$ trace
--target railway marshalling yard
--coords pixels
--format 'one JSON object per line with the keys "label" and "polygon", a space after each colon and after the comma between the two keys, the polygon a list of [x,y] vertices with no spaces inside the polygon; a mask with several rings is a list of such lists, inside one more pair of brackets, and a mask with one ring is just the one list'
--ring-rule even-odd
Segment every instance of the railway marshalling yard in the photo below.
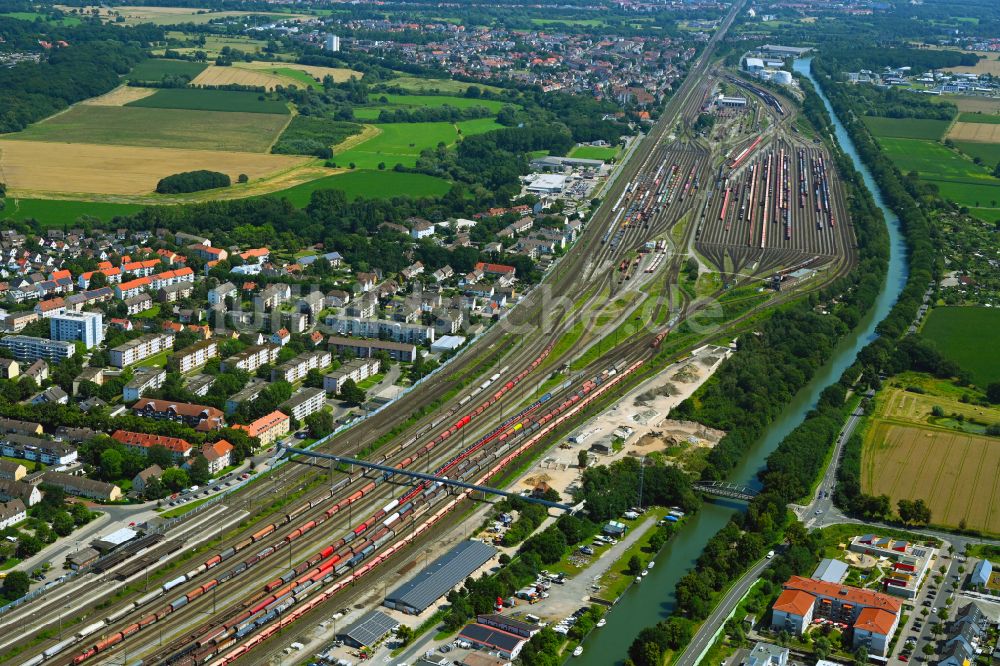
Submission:
{"label": "railway marshalling yard", "polygon": [[[801,206],[747,198],[748,218],[720,215],[727,187],[740,189],[739,201],[754,178],[761,189],[783,187],[783,164],[808,148],[807,178],[824,153],[789,130],[795,117],[787,100],[780,111],[749,92],[747,112],[719,120],[710,137],[699,136],[692,128],[723,80],[708,69],[714,40],[726,31],[731,15],[644,140],[620,170],[576,244],[553,266],[542,286],[527,293],[500,326],[490,327],[469,349],[386,408],[318,446],[327,452],[371,456],[390,465],[434,471],[467,481],[505,483],[501,471],[518,467],[526,454],[539,455],[594,411],[608,406],[631,384],[650,379],[673,359],[732,334],[756,309],[795,295],[757,292],[772,273],[803,267],[828,268],[797,291],[814,289],[849,268],[852,256],[849,226],[834,173],[827,166],[828,200],[837,223],[817,229],[814,198]],[[51,649],[51,664],[142,660],[146,663],[266,663],[298,635],[381,584],[386,571],[410,565],[418,548],[460,523],[469,509],[465,495],[434,487],[413,488],[411,481],[339,470],[297,458],[169,530],[166,538],[186,541],[153,568],[113,583],[118,570],[78,575],[0,619],[0,649],[6,664],[23,664]],[[752,305],[733,312],[709,332],[678,331],[680,324],[741,288],[753,292]],[[700,292],[681,288],[680,273],[694,251],[705,275],[718,274],[718,281]],[[759,124],[764,137],[737,165],[731,165]],[[787,210],[792,229],[790,241],[770,218]],[[536,393],[548,381],[551,399],[540,404]],[[641,331],[621,328],[638,316],[644,318]],[[789,188],[796,193],[798,170],[790,166]],[[55,629],[65,621],[66,633],[59,641]],[[487,390],[475,390],[495,374]],[[486,439],[497,431],[507,437]]]}

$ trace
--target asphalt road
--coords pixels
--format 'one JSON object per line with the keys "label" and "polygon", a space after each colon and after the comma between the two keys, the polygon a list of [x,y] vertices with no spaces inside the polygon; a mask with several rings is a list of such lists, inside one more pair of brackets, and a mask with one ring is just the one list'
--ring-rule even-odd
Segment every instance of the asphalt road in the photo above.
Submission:
{"label": "asphalt road", "polygon": [[761,576],[764,570],[770,566],[772,560],[764,558],[752,566],[727,592],[701,627],[675,663],[675,666],[696,666],[703,654],[713,642],[717,631],[724,623],[730,614],[750,588]]}
{"label": "asphalt road", "polygon": [[[848,418],[837,438],[834,451],[815,496],[810,504],[798,512],[800,518],[808,528],[816,527],[825,517],[836,513],[833,501],[833,492],[836,485],[836,478],[844,446],[850,439],[864,414],[864,409],[860,404]],[[874,391],[869,391],[866,397],[870,399],[874,396]]]}

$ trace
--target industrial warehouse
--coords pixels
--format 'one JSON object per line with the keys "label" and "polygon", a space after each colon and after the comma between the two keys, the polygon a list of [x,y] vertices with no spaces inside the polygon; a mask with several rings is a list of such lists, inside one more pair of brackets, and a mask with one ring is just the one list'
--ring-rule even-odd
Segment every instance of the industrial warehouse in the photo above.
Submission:
{"label": "industrial warehouse", "polygon": [[389,594],[384,601],[384,606],[409,614],[419,614],[429,607],[480,567],[494,557],[497,550],[491,546],[478,541],[469,540],[461,543],[426,567],[421,573]]}

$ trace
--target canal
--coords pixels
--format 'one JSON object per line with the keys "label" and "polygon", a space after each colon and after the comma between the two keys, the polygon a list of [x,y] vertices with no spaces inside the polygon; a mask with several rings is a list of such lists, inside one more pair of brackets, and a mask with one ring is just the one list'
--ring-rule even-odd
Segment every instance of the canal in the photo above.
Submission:
{"label": "canal", "polygon": [[[859,158],[853,143],[810,71],[811,58],[795,60],[794,70],[810,79],[821,97],[834,123],[836,137],[842,149],[850,157],[885,216],[890,242],[890,257],[886,280],[874,306],[867,315],[839,344],[826,364],[817,371],[812,381],[802,388],[746,455],[742,462],[729,477],[731,481],[758,486],[757,474],[764,466],[768,456],[789,433],[804,420],[807,413],[815,406],[822,391],[839,377],[854,361],[861,349],[876,337],[875,327],[889,312],[904,287],[907,278],[906,251],[897,216],[886,206],[870,172]],[[674,586],[692,567],[708,541],[743,506],[725,501],[706,502],[699,514],[689,520],[657,557],[655,567],[640,584],[632,586],[608,615],[606,626],[593,632],[585,642],[583,654],[571,661],[582,666],[604,666],[623,663],[628,648],[640,630],[667,616],[674,607]]]}

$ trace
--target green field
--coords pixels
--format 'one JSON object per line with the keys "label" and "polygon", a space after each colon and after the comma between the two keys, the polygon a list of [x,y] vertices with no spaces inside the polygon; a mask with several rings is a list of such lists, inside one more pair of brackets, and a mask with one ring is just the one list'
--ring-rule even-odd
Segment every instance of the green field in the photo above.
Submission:
{"label": "green field", "polygon": [[546,19],[532,18],[530,20],[532,24],[542,26],[551,25],[584,26],[595,27],[604,25],[604,21],[600,19]]}
{"label": "green field", "polygon": [[940,140],[950,123],[944,120],[919,119],[907,118],[902,119],[865,116],[863,120],[868,129],[876,136],[880,138],[886,137],[893,138]]}
{"label": "green field", "polygon": [[577,146],[572,149],[568,156],[583,159],[594,159],[607,161],[615,157],[619,152],[618,148],[613,146],[609,147],[589,146]]}
{"label": "green field", "polygon": [[139,63],[124,77],[130,80],[145,81],[160,81],[164,76],[180,75],[187,76],[193,79],[206,68],[207,64],[181,60],[165,59],[155,59],[151,58]]}
{"label": "green field", "polygon": [[67,27],[78,26],[83,22],[78,18],[68,15],[61,19],[55,20],[49,20],[46,14],[35,12],[16,12],[8,12],[0,13],[0,16],[33,22],[40,19],[51,24]]}
{"label": "green field", "polygon": [[959,114],[959,122],[981,123],[994,124],[1000,124],[1000,115],[968,112]]}
{"label": "green field", "polygon": [[379,163],[384,163],[389,170],[398,163],[408,166],[413,166],[422,150],[433,147],[442,142],[450,146],[458,140],[459,136],[456,126],[460,129],[462,135],[474,135],[503,127],[490,118],[486,118],[459,122],[455,125],[445,122],[421,123],[397,123],[378,125],[382,133],[336,156],[334,160],[338,166],[348,166],[351,162],[361,169],[376,169]]}
{"label": "green field", "polygon": [[1000,144],[996,143],[989,143],[965,141],[955,141],[956,147],[964,153],[972,157],[979,157],[987,167],[994,167],[1000,160]]}
{"label": "green field", "polygon": [[315,152],[319,146],[329,148],[339,144],[350,136],[356,134],[362,130],[362,126],[356,123],[330,120],[322,117],[296,115],[281,135],[278,141],[272,149],[272,153],[285,154],[312,154],[320,156],[325,156],[320,152]]}
{"label": "green field", "polygon": [[404,75],[386,82],[389,86],[397,86],[410,91],[421,93],[464,94],[468,87],[474,85],[482,90],[490,90],[498,93],[502,88],[478,83],[474,84],[446,79],[423,78]]}
{"label": "green field", "polygon": [[177,89],[162,89],[147,97],[128,103],[128,107],[230,112],[278,114],[288,115],[289,110],[285,103],[279,100],[260,99],[267,96],[260,93],[239,91],[179,88]]}
{"label": "green field", "polygon": [[4,139],[99,144],[251,152],[266,152],[287,121],[287,116],[275,114],[236,113],[131,107],[115,107],[79,105],[32,126],[19,133],[4,135]]}
{"label": "green field", "polygon": [[991,202],[1000,200],[1000,180],[994,178],[985,166],[976,165],[970,160],[936,142],[916,139],[894,138],[881,138],[880,142],[885,152],[904,174],[916,170],[922,180],[936,184],[939,188],[941,196],[962,205],[973,207],[997,207]]}
{"label": "green field", "polygon": [[356,170],[346,173],[327,177],[277,192],[270,196],[287,198],[295,207],[306,207],[314,191],[328,188],[342,190],[350,200],[360,197],[375,198],[388,198],[398,196],[420,197],[425,196],[441,196],[449,190],[450,185],[448,181],[424,174],[371,170]]}
{"label": "green field", "polygon": [[[495,113],[508,104],[501,101],[476,98],[471,98],[448,95],[403,95],[387,93],[371,93],[369,97],[369,102],[377,103],[382,107],[386,106],[401,107],[439,107],[447,105],[458,108],[484,107]],[[382,102],[383,98],[387,101]]]}
{"label": "green field", "polygon": [[933,342],[944,356],[952,360],[971,374],[974,382],[983,387],[992,382],[1000,381],[1000,310],[982,307],[946,307],[933,309],[926,319],[921,332],[924,337]]}
{"label": "green field", "polygon": [[144,208],[142,205],[74,201],[32,199],[10,199],[6,199],[6,208],[0,212],[0,219],[13,219],[17,220],[36,219],[45,227],[58,228],[73,224],[82,216],[89,216],[105,222],[110,221],[113,217],[132,214]]}

